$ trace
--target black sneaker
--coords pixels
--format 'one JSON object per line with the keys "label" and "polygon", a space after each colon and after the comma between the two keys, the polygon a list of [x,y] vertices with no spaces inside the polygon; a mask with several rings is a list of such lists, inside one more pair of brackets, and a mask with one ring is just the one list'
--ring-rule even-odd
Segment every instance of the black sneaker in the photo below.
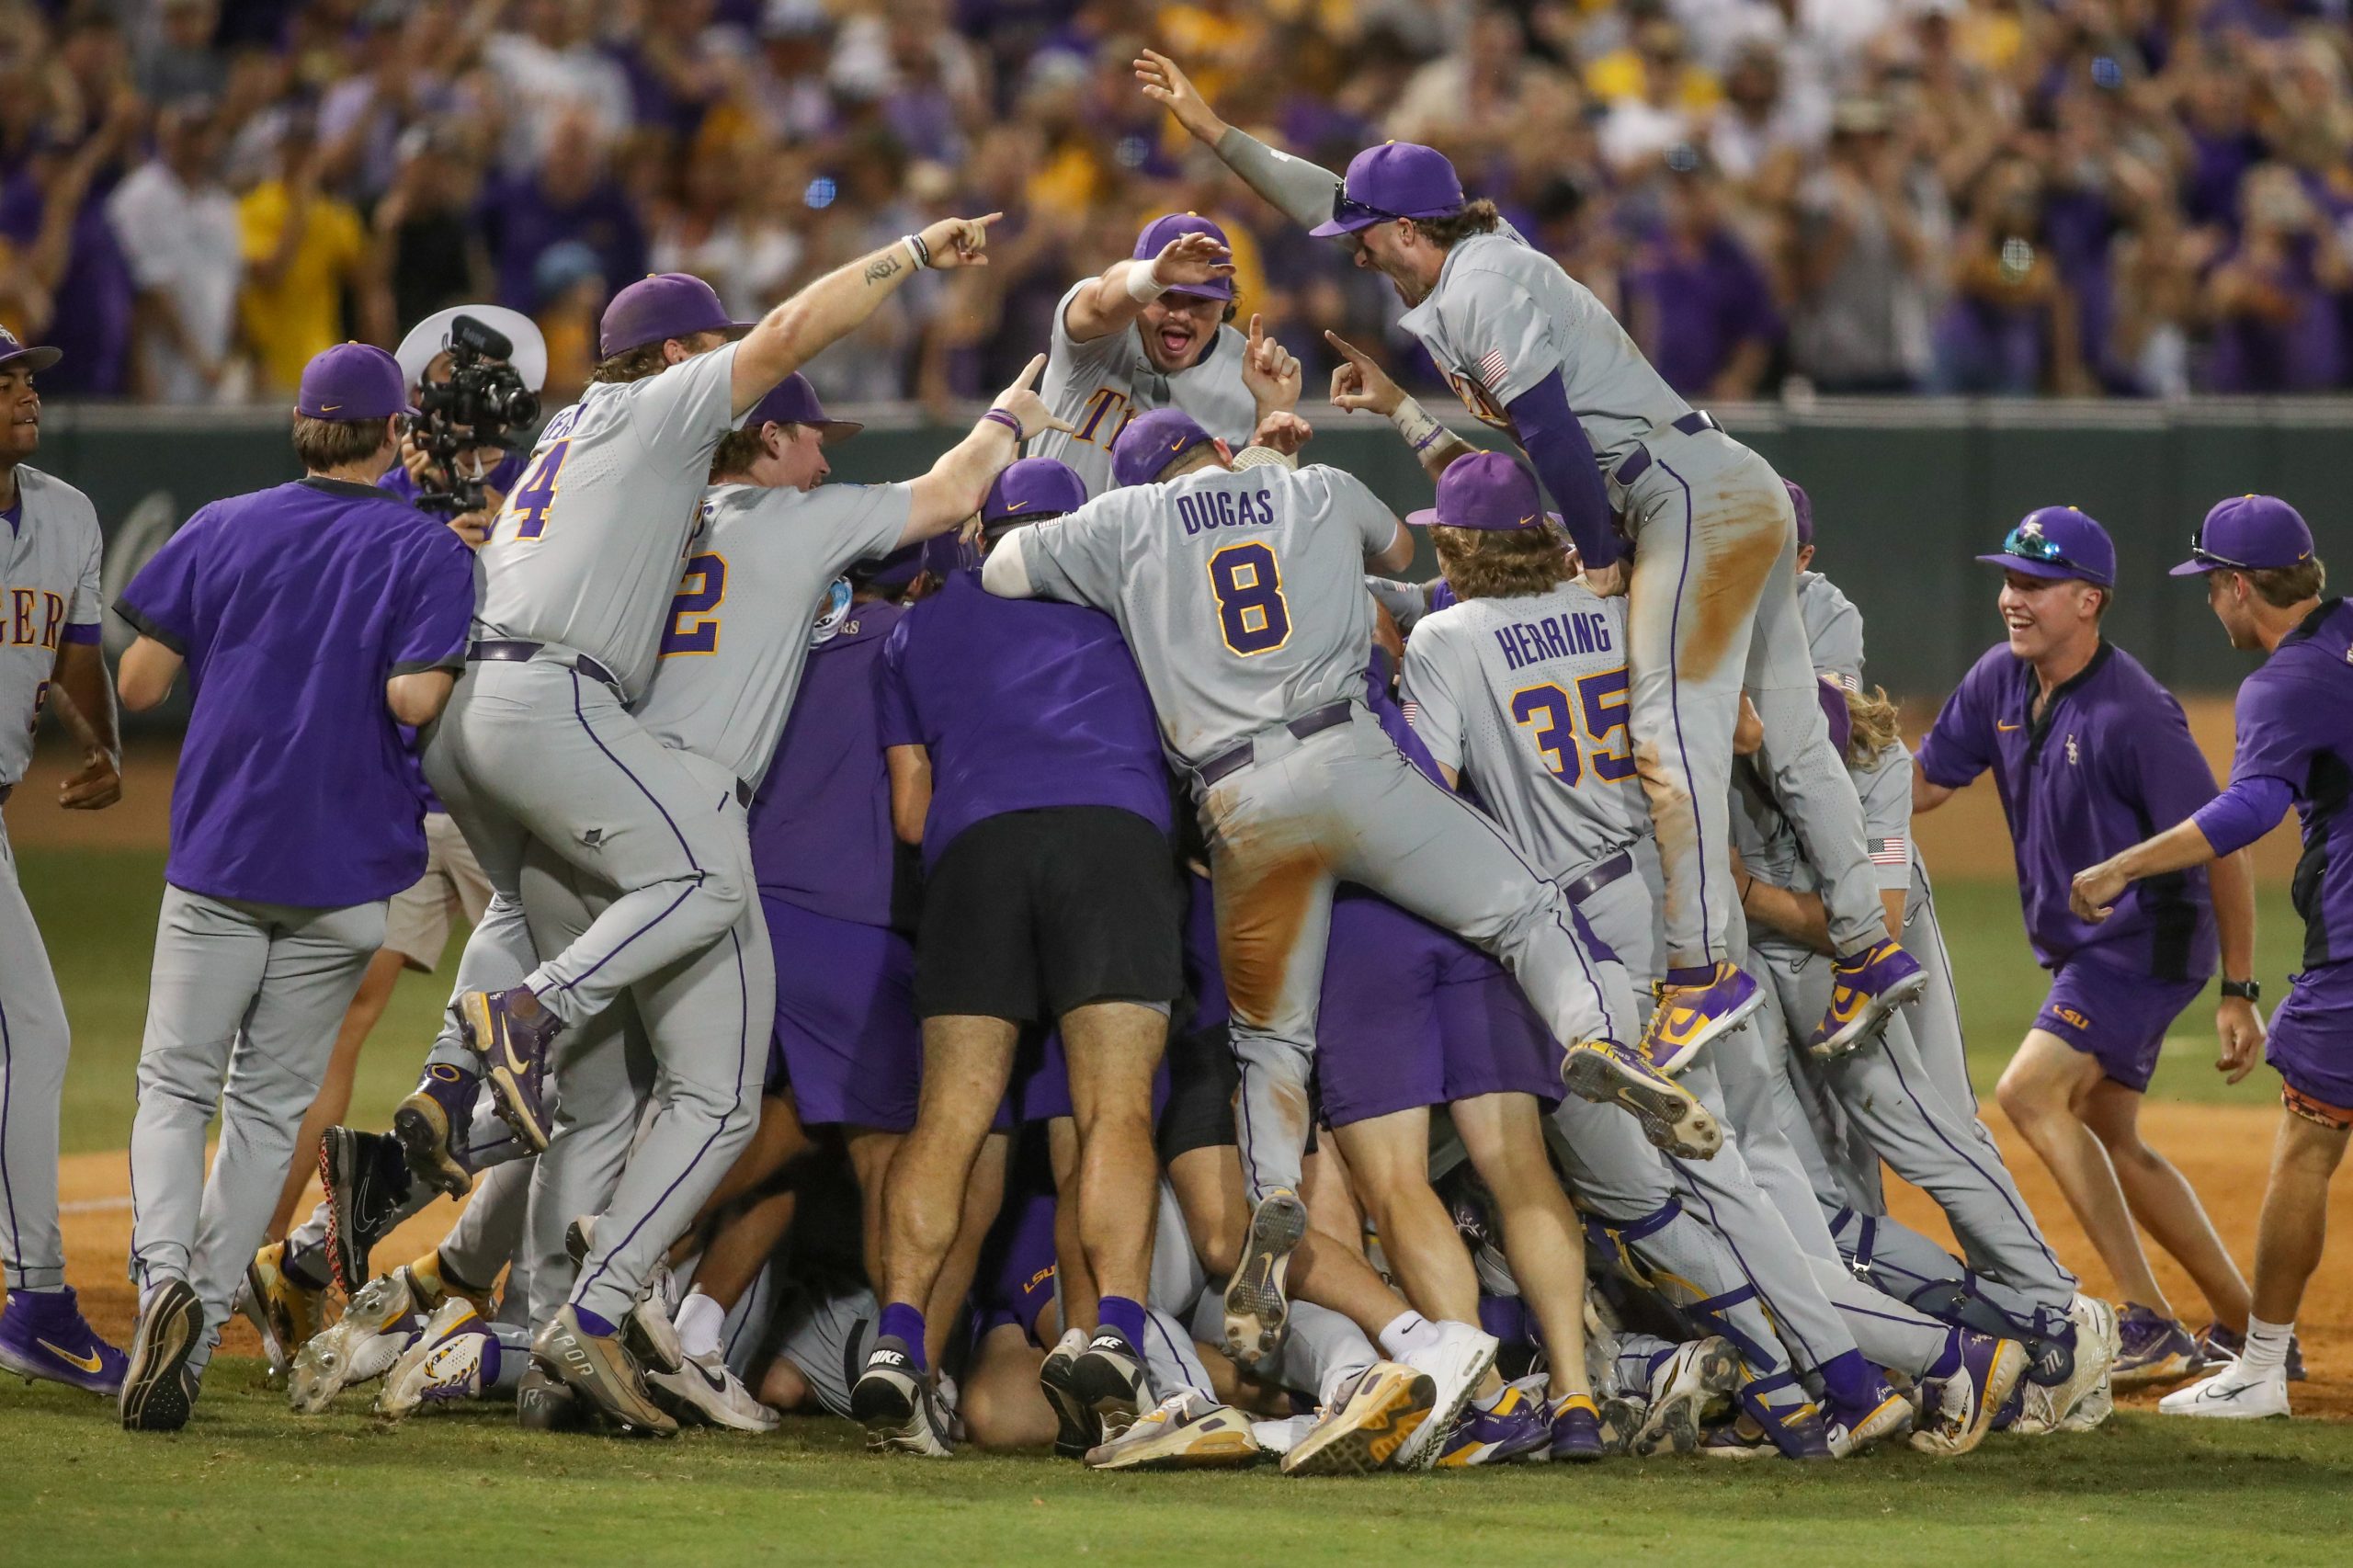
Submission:
{"label": "black sneaker", "polygon": [[1100,1443],[1115,1442],[1144,1412],[1155,1407],[1143,1361],[1120,1330],[1108,1325],[1097,1328],[1072,1366],[1070,1382],[1079,1403],[1100,1433]]}
{"label": "black sneaker", "polygon": [[893,1335],[877,1337],[851,1394],[851,1416],[868,1429],[868,1448],[879,1452],[898,1451],[929,1457],[946,1457],[953,1452],[949,1420],[929,1375],[917,1369],[915,1355],[906,1342]]}
{"label": "black sneaker", "polygon": [[140,1314],[118,1403],[122,1427],[139,1431],[176,1431],[187,1425],[197,1395],[197,1378],[187,1364],[204,1334],[203,1311],[194,1290],[185,1279],[172,1278],[160,1287]]}
{"label": "black sneaker", "polygon": [[1068,1328],[1040,1363],[1040,1384],[1056,1415],[1058,1429],[1054,1448],[1058,1457],[1082,1460],[1099,1439],[1096,1424],[1075,1383],[1075,1369],[1079,1358],[1088,1349],[1088,1336],[1084,1329]]}
{"label": "black sneaker", "polygon": [[321,1138],[319,1162],[326,1210],[327,1253],[335,1282],[348,1299],[372,1278],[369,1266],[372,1249],[396,1221],[412,1193],[412,1176],[398,1139],[338,1126],[327,1129]]}

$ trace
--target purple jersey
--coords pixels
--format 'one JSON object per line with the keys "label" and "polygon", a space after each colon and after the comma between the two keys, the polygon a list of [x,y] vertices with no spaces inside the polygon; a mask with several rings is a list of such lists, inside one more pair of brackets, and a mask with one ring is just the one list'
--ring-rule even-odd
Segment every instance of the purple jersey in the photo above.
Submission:
{"label": "purple jersey", "polygon": [[2267,662],[2243,682],[2235,705],[2237,741],[2232,782],[2268,777],[2288,786],[2298,812],[2303,846],[2291,886],[2295,906],[2307,926],[2302,962],[2310,969],[2353,958],[2353,608],[2340,598],[2326,601],[2284,638]]}
{"label": "purple jersey", "polygon": [[194,704],[173,791],[168,881],[210,897],[314,908],[341,907],[390,897],[421,877],[427,862],[415,764],[386,703],[385,684],[394,675],[460,665],[474,598],[472,555],[448,528],[367,485],[309,478],[203,506],[138,573],[115,607],[135,629],[185,656]]}
{"label": "purple jersey", "polygon": [[2205,869],[2142,880],[2118,900],[2112,917],[2097,926],[2075,918],[2068,905],[2074,874],[2191,816],[2216,794],[2211,769],[2192,740],[2179,703],[2129,654],[2104,641],[2085,670],[2055,689],[2040,721],[2031,716],[2038,682],[2032,668],[1998,644],[1983,656],[1945,703],[1916,756],[1924,775],[1935,785],[1958,789],[1991,767],[2011,832],[2026,928],[2039,961],[2049,970],[2092,950],[2112,967],[2169,983],[2211,976],[2219,953]]}
{"label": "purple jersey", "polygon": [[882,649],[907,611],[895,604],[878,601],[855,606],[835,636],[811,652],[798,695],[749,817],[754,863],[761,893],[823,915],[875,926],[890,926],[895,843],[891,817],[889,782],[877,733],[877,687]]}
{"label": "purple jersey", "polygon": [[1069,604],[995,597],[970,570],[953,574],[939,592],[913,607],[883,651],[881,743],[926,746],[932,769],[933,793],[922,846],[926,869],[962,830],[994,815],[1053,807],[1102,806],[1133,812],[1165,834],[1173,827],[1169,787],[1150,698],[1114,619],[1099,611]]}

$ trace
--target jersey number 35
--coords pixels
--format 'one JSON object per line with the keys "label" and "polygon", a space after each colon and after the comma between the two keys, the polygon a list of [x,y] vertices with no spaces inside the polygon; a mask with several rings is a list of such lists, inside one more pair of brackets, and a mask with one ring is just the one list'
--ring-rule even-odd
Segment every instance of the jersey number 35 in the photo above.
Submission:
{"label": "jersey number 35", "polygon": [[1615,783],[1635,776],[1636,765],[1629,750],[1610,750],[1606,745],[1607,737],[1627,729],[1629,706],[1629,671],[1622,666],[1584,676],[1574,682],[1574,698],[1560,685],[1549,683],[1523,687],[1514,693],[1508,709],[1515,722],[1529,732],[1546,769],[1568,786],[1579,783],[1587,766],[1597,781]]}

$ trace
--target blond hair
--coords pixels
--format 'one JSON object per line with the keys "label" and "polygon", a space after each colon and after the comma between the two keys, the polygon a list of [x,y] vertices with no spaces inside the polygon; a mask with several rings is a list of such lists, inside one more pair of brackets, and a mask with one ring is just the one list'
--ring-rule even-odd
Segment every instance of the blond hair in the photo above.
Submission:
{"label": "blond hair", "polygon": [[1850,730],[1847,752],[1850,765],[1869,769],[1877,767],[1884,752],[1902,738],[1896,706],[1881,687],[1875,687],[1868,693],[1850,688],[1847,694]]}

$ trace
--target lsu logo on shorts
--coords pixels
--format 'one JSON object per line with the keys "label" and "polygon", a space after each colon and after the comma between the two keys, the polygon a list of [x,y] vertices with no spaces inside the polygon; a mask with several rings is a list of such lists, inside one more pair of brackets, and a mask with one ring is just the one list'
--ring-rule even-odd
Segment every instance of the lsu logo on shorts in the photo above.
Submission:
{"label": "lsu logo on shorts", "polygon": [[2055,1006],[2051,1009],[2053,1016],[2077,1029],[2088,1031],[2094,1026],[2088,1017],[2074,1008],[2063,1006]]}

